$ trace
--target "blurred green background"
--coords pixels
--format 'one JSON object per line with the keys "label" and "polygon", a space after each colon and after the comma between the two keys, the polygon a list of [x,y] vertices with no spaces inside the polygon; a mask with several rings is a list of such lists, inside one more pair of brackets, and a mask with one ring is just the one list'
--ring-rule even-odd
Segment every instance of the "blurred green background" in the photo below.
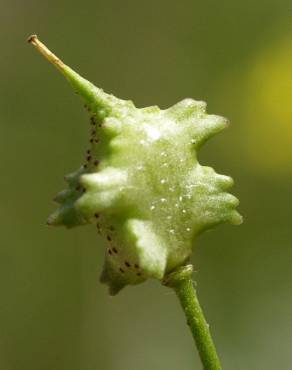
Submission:
{"label": "blurred green background", "polygon": [[24,39],[34,32],[66,62],[97,85],[122,98],[134,100],[137,106],[158,105],[165,108],[186,97],[208,101],[208,112],[224,115],[231,120],[231,128],[212,140],[200,153],[201,164],[213,165],[217,172],[233,176],[236,183],[233,191],[241,200],[240,210],[246,219],[241,227],[222,226],[202,236],[193,255],[199,294],[214,336],[225,370],[292,370],[292,364],[292,237],[291,233],[292,155],[292,0],[222,0],[138,1],[90,0],[81,2],[65,0],[39,1],[1,0],[0,28],[1,56],[0,145],[1,165],[0,312],[0,370],[185,370],[202,369],[180,307],[173,293],[153,280],[137,287],[127,288],[114,298],[109,297],[105,287],[98,283],[105,245],[92,226],[70,230],[49,228],[45,224],[46,217],[54,208],[51,198],[64,186],[63,175],[78,167],[87,148],[88,118],[80,102],[63,79]]}

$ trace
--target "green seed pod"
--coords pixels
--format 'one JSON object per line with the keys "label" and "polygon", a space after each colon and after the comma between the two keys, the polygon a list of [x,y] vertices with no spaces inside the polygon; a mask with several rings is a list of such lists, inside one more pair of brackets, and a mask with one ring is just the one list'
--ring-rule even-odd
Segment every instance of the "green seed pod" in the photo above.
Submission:
{"label": "green seed pod", "polygon": [[126,285],[141,283],[150,277],[161,280],[171,271],[187,262],[191,255],[197,236],[204,230],[221,223],[241,224],[242,218],[235,209],[239,201],[225,191],[234,184],[230,177],[217,174],[212,168],[199,165],[197,158],[197,151],[206,140],[226,127],[228,123],[226,119],[215,115],[208,115],[205,110],[206,103],[187,98],[167,110],[162,110],[155,106],[139,109],[130,101],[121,100],[104,92],[80,76],[57,58],[33,35],[29,41],[64,74],[78,94],[82,96],[90,113],[92,128],[86,162],[79,170],[65,178],[68,183],[68,188],[57,195],[55,199],[61,206],[47,219],[49,224],[70,227],[91,223],[96,225],[99,233],[105,237],[108,244],[101,281],[109,285],[110,294],[115,294]]}

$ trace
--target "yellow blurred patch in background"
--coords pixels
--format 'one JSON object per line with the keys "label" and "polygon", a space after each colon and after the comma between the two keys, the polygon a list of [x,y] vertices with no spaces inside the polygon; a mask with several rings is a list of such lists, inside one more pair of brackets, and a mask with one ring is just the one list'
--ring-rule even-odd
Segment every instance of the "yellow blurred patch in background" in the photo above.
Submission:
{"label": "yellow blurred patch in background", "polygon": [[245,148],[247,152],[247,156],[252,163],[252,167],[270,174],[280,174],[285,175],[291,173],[292,165],[292,33],[289,36],[275,42],[267,48],[259,52],[254,61],[248,74],[246,81],[247,86],[246,95],[246,112],[244,127],[247,131],[247,138],[245,141]]}

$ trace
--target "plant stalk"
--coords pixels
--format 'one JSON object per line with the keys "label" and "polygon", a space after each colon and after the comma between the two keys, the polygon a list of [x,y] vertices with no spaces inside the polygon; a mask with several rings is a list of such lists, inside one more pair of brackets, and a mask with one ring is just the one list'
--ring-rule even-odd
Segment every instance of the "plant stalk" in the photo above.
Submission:
{"label": "plant stalk", "polygon": [[174,289],[179,299],[187,319],[187,323],[190,328],[193,337],[195,341],[204,370],[222,370],[215,346],[210,333],[209,326],[205,319],[203,312],[198,300],[195,287],[192,279],[193,267],[191,264],[180,268],[169,274],[165,279],[163,283],[167,286]]}

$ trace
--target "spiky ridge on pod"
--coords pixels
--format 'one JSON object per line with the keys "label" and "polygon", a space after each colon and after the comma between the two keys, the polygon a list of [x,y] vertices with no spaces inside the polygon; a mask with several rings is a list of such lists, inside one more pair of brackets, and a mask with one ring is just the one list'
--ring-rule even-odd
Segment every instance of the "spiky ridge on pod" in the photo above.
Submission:
{"label": "spiky ridge on pod", "polygon": [[91,124],[90,147],[86,155],[86,164],[74,173],[66,177],[68,188],[57,195],[55,199],[61,205],[48,219],[49,224],[70,227],[91,223],[96,225],[98,232],[106,238],[108,244],[101,281],[109,285],[110,293],[115,294],[126,285],[139,283],[149,278],[163,279],[165,275],[188,260],[191,255],[196,237],[204,230],[221,223],[240,224],[242,219],[235,209],[238,204],[238,199],[226,192],[234,183],[230,177],[217,174],[212,168],[199,165],[197,158],[197,151],[204,142],[227,126],[227,120],[219,116],[207,114],[205,102],[186,99],[166,110],[161,110],[156,106],[140,109],[136,108],[131,101],[124,101],[106,93],[78,75],[56,57],[34,36],[30,41],[66,76],[77,92],[84,98],[91,115]]}

